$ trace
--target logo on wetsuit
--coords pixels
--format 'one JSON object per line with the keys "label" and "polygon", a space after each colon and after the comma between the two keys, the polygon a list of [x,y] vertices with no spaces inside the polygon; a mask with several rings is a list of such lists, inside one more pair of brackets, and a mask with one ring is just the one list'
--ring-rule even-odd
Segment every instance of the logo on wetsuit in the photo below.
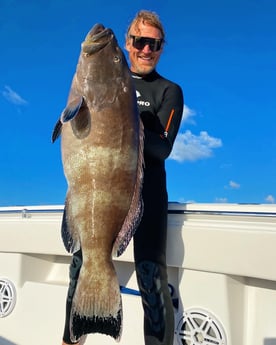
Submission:
{"label": "logo on wetsuit", "polygon": [[140,100],[139,98],[141,97],[141,93],[137,90],[136,91],[137,102],[138,106],[141,106],[150,107],[150,105],[151,105],[149,101]]}

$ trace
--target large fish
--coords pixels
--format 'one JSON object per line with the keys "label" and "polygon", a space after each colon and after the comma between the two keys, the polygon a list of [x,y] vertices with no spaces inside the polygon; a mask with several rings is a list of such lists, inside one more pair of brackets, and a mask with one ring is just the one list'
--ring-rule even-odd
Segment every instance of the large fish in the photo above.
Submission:
{"label": "large fish", "polygon": [[81,52],[69,95],[67,105],[55,127],[52,136],[53,143],[61,133],[61,147],[63,167],[68,186],[62,228],[62,235],[65,247],[71,253],[81,248],[83,260],[72,304],[71,319],[71,341],[78,341],[83,334],[99,332],[119,339],[121,334],[122,307],[120,290],[111,255],[120,255],[128,244],[140,220],[142,212],[141,188],[143,177],[143,130],[138,113],[135,90],[127,63],[123,53],[118,44],[113,31],[97,23],[87,35],[81,46]]}

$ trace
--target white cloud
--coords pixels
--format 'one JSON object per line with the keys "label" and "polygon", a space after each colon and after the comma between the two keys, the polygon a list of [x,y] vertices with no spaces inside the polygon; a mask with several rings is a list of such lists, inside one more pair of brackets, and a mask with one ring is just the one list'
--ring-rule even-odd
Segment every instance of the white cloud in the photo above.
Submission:
{"label": "white cloud", "polygon": [[25,105],[29,103],[24,99],[10,87],[9,86],[5,86],[3,91],[2,92],[3,97],[10,102],[16,105]]}
{"label": "white cloud", "polygon": [[201,131],[199,135],[194,135],[191,131],[187,130],[187,131],[183,133],[179,133],[176,138],[172,152],[169,158],[175,160],[179,162],[188,161],[194,161],[210,157],[213,153],[213,149],[217,148],[222,146],[222,140],[217,138],[212,137],[205,131]]}
{"label": "white cloud", "polygon": [[224,197],[220,197],[222,198],[217,198],[216,197],[215,202],[220,203],[228,203],[228,199]]}
{"label": "white cloud", "polygon": [[230,180],[228,184],[229,185],[224,186],[225,189],[238,189],[240,188],[240,184],[231,180]]}
{"label": "white cloud", "polygon": [[231,180],[229,183],[229,187],[232,189],[239,189],[240,188],[240,184],[237,183]]}
{"label": "white cloud", "polygon": [[182,123],[186,122],[194,124],[195,123],[193,119],[191,118],[193,117],[197,114],[196,113],[193,109],[190,108],[186,105],[184,105],[184,107],[182,117]]}
{"label": "white cloud", "polygon": [[267,202],[271,203],[275,203],[275,199],[272,195],[268,195],[265,199]]}
{"label": "white cloud", "polygon": [[196,203],[196,201],[194,200],[187,200],[183,197],[180,197],[177,202],[187,204]]}

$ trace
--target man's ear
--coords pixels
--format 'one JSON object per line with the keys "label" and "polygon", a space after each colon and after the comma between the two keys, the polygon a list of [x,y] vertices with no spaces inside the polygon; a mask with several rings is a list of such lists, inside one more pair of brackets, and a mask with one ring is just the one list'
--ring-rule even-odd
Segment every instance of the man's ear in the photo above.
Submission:
{"label": "man's ear", "polygon": [[131,39],[130,38],[126,38],[125,47],[125,48],[129,53],[131,44]]}

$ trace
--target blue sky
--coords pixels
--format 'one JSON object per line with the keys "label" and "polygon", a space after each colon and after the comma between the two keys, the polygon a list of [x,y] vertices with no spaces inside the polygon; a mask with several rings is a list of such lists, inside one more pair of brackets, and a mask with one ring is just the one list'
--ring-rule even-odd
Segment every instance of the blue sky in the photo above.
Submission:
{"label": "blue sky", "polygon": [[60,141],[51,144],[52,129],[65,105],[80,51],[80,45],[86,34],[95,23],[101,23],[113,29],[121,46],[124,47],[124,37],[128,24],[139,9],[149,9],[158,12],[165,27],[167,43],[157,68],[159,73],[181,85],[185,99],[184,115],[173,153],[166,163],[169,197],[170,201],[209,203],[275,203],[276,193],[276,96],[276,2],[272,0],[178,0],[148,1],[38,0],[0,0],[0,103],[1,133],[0,206],[60,204],[64,202],[67,187],[62,168],[60,152]]}

